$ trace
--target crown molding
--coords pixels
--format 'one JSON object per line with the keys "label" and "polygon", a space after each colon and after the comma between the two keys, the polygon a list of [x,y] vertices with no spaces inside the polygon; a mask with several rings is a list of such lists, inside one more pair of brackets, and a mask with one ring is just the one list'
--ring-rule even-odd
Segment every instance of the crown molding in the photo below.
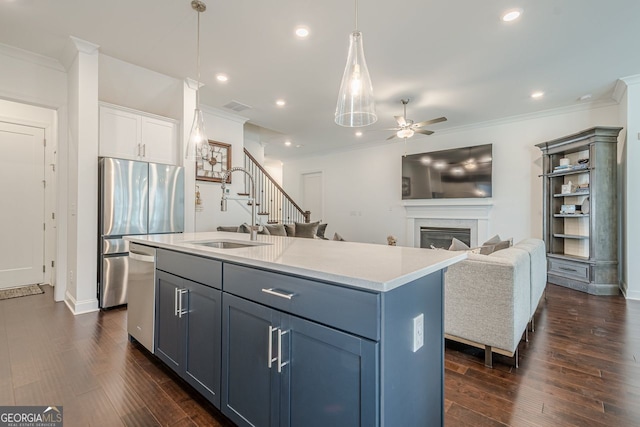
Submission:
{"label": "crown molding", "polygon": [[67,71],[70,68],[78,54],[81,53],[89,55],[93,55],[99,51],[99,45],[83,40],[73,36],[69,36],[68,42],[65,45],[63,52],[61,61]]}
{"label": "crown molding", "polygon": [[0,55],[7,56],[26,62],[28,62],[40,66],[52,69],[56,71],[64,72],[66,71],[63,65],[56,59],[48,57],[12,46],[0,43]]}

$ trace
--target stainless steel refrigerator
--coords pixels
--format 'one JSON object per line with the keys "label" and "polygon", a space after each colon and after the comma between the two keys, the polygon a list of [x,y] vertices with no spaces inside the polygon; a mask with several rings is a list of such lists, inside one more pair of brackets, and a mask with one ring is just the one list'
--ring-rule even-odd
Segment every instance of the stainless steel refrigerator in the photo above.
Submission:
{"label": "stainless steel refrigerator", "polygon": [[101,309],[127,304],[128,246],[122,236],[167,233],[178,233],[184,231],[184,172],[183,167],[111,158],[99,158],[99,203],[98,296]]}

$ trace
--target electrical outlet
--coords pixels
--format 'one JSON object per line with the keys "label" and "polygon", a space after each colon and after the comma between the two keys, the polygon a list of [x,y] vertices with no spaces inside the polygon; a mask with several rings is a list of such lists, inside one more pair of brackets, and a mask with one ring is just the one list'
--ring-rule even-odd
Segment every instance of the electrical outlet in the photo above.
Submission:
{"label": "electrical outlet", "polygon": [[419,349],[424,345],[424,315],[421,313],[413,319],[413,352],[415,352]]}

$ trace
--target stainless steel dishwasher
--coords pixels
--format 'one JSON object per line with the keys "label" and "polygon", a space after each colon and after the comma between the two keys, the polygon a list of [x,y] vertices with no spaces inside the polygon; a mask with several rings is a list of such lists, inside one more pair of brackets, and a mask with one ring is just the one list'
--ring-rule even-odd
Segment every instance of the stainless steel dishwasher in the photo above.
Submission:
{"label": "stainless steel dishwasher", "polygon": [[153,353],[154,349],[155,286],[155,270],[156,252],[154,248],[131,242],[129,246],[128,293],[127,328],[130,340],[133,338]]}

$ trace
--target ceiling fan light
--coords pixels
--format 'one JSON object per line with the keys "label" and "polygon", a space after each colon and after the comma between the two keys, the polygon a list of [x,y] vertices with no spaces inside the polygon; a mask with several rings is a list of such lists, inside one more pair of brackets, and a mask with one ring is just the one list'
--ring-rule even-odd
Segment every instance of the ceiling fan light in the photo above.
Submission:
{"label": "ceiling fan light", "polygon": [[397,132],[396,135],[399,138],[411,138],[414,134],[415,133],[412,129],[408,128],[406,129],[402,129]]}
{"label": "ceiling fan light", "polygon": [[370,125],[377,121],[372,86],[364,55],[362,35],[359,31],[353,31],[350,36],[350,43],[347,61],[341,84],[335,114],[335,121],[337,125],[348,127],[360,127]]}

